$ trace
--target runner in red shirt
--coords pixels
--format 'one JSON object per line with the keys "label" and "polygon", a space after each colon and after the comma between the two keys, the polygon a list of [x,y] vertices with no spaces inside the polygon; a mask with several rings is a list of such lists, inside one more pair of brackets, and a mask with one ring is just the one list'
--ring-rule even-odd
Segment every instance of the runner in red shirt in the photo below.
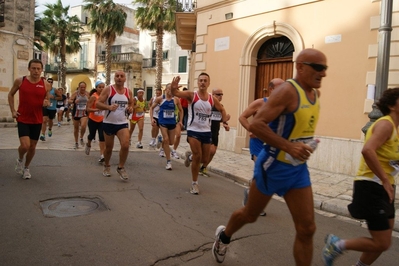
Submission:
{"label": "runner in red shirt", "polygon": [[[43,117],[42,106],[49,106],[49,101],[51,86],[41,75],[43,69],[43,65],[41,61],[33,58],[28,64],[28,68],[30,75],[21,77],[16,79],[8,95],[8,101],[13,118],[16,118],[18,127],[18,133],[20,141],[20,145],[18,149],[19,157],[16,161],[15,170],[18,174],[21,174],[23,179],[30,179],[31,175],[29,169],[29,165],[35,154],[36,147],[40,134]],[[14,103],[14,96],[18,90],[19,92],[19,103],[18,110],[15,110]],[[25,164],[23,166],[23,159],[26,153]]]}

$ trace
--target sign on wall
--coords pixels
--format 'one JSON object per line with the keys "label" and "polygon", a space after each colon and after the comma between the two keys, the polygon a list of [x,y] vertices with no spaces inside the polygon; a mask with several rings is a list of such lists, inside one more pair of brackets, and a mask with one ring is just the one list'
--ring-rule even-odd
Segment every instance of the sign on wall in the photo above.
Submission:
{"label": "sign on wall", "polygon": [[229,48],[230,41],[230,37],[221,37],[223,38],[219,38],[215,39],[215,51],[219,51],[228,50]]}

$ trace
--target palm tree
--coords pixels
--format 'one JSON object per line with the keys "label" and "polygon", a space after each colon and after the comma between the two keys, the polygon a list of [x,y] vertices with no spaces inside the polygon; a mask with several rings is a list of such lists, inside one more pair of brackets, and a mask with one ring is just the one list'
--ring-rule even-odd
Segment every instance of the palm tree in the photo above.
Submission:
{"label": "palm tree", "polygon": [[175,13],[177,10],[177,0],[133,0],[133,4],[138,5],[136,13],[137,24],[141,29],[145,30],[156,31],[156,71],[155,88],[161,88],[162,80],[162,70],[163,48],[163,36],[165,31],[169,32],[173,32],[175,29]]}
{"label": "palm tree", "polygon": [[72,17],[68,16],[69,6],[64,7],[61,0],[59,0],[54,4],[45,4],[46,9],[43,13],[42,25],[44,33],[44,48],[55,56],[60,54],[60,70],[61,86],[65,89],[66,81],[66,54],[70,54],[78,52],[81,48],[79,41],[80,35],[80,31],[83,30],[80,19],[76,15]]}
{"label": "palm tree", "polygon": [[106,54],[105,66],[106,72],[106,84],[110,84],[111,68],[111,58],[112,60],[111,47],[115,41],[117,36],[119,36],[123,34],[126,21],[127,15],[122,6],[114,3],[112,0],[85,0],[83,1],[88,4],[84,6],[84,9],[90,12],[90,17],[88,25],[91,32],[95,34],[97,40],[101,42],[103,41],[105,42]]}

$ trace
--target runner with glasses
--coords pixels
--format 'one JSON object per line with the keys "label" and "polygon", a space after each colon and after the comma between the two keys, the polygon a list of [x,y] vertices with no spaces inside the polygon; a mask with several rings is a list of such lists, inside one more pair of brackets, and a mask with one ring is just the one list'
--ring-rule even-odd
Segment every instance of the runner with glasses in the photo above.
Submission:
{"label": "runner with glasses", "polygon": [[[222,116],[219,110],[218,110],[214,107],[212,107],[211,125],[212,139],[212,140],[210,148],[210,153],[207,161],[202,160],[202,165],[199,172],[200,175],[210,177],[210,175],[207,170],[207,167],[212,160],[217,150],[219,138],[220,125],[222,123],[223,127],[224,127],[226,131],[227,131],[231,130],[227,122],[228,121],[230,120],[230,116],[231,115],[227,114],[225,123],[224,121],[223,124],[222,121]],[[221,102],[223,97],[223,90],[219,88],[214,88],[212,91],[212,95],[216,98]]]}
{"label": "runner with glasses", "polygon": [[[251,184],[247,204],[233,213],[226,226],[221,225],[216,230],[215,235],[216,239],[212,248],[212,253],[216,261],[220,263],[224,261],[231,236],[246,224],[255,222],[274,194],[284,197],[286,203],[290,211],[296,230],[293,252],[296,265],[311,265],[313,254],[313,236],[316,230],[313,197],[309,173],[306,162],[314,150],[305,142],[312,141],[319,116],[320,105],[319,100],[321,81],[326,75],[326,70],[318,71],[310,66],[316,64],[326,66],[327,59],[323,53],[315,49],[305,49],[299,53],[296,62],[296,78],[289,80],[274,90],[268,100],[260,109],[250,125],[249,130],[266,144],[258,156],[254,169],[254,180]],[[286,153],[303,162],[294,166],[286,157]],[[298,108],[304,106],[307,108]]]}

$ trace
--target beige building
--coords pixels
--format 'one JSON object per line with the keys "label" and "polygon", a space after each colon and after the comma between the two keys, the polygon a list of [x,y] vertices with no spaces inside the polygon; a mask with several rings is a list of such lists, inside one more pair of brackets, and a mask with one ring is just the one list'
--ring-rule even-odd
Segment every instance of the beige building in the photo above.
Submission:
{"label": "beige building", "polygon": [[[175,76],[179,75],[181,78],[180,84],[184,87],[188,87],[189,59],[190,54],[189,51],[181,49],[181,47],[176,44],[176,37],[174,33],[164,32],[163,39],[163,50],[162,73],[162,87],[165,88],[166,84],[170,83]],[[155,93],[156,65],[156,33],[146,30],[140,30],[139,49],[144,58],[142,72],[143,86],[146,90],[146,99],[149,100]]]}
{"label": "beige building", "polygon": [[[295,59],[299,52],[306,48],[316,48],[326,54],[328,66],[327,75],[322,81],[321,96],[321,112],[316,134],[321,141],[317,151],[309,162],[309,166],[327,171],[354,175],[358,165],[363,139],[362,129],[369,120],[368,115],[370,111],[373,97],[370,89],[375,84],[377,55],[378,31],[380,24],[380,1],[350,0],[289,0],[283,1],[267,0],[263,1],[253,0],[197,0],[194,12],[185,12],[177,14],[177,42],[184,49],[193,50],[191,62],[189,82],[196,85],[196,78],[200,72],[207,72],[211,77],[211,87],[222,87],[225,95],[223,103],[227,111],[231,116],[230,124],[233,129],[229,132],[221,131],[220,147],[240,153],[248,147],[248,133],[238,122],[238,116],[253,100],[259,97],[269,81],[273,78],[292,78],[295,74]],[[389,78],[388,87],[399,86],[399,76],[397,72],[399,68],[399,0],[393,0],[393,24]]]}
{"label": "beige building", "polygon": [[[105,81],[105,44],[100,42],[96,39],[95,34],[90,33],[87,25],[89,18],[89,12],[85,11],[82,5],[70,7],[69,13],[70,17],[75,15],[81,20],[83,28],[79,42],[82,48],[78,53],[66,55],[67,70],[66,77],[67,92],[74,92],[78,86],[79,82],[84,81],[87,85],[86,90],[90,91],[94,87],[94,83],[98,80]],[[142,83],[141,72],[143,58],[138,49],[139,35],[134,17],[134,10],[124,6],[124,9],[127,14],[126,24],[122,35],[117,37],[111,48],[112,54],[111,65],[111,83],[113,83],[113,76],[116,70],[125,70],[127,78],[125,86],[131,89],[140,88]],[[53,77],[57,82],[58,70],[58,60],[57,56],[49,54],[48,62],[46,65],[46,76]]]}
{"label": "beige building", "polygon": [[[26,0],[4,1],[4,0],[0,2],[0,89],[0,122],[13,121],[8,104],[8,93],[12,86],[15,79],[24,75],[28,75],[28,63],[30,59],[32,59],[33,50],[34,24],[35,0]],[[15,106],[18,106],[18,93],[15,98]]]}

